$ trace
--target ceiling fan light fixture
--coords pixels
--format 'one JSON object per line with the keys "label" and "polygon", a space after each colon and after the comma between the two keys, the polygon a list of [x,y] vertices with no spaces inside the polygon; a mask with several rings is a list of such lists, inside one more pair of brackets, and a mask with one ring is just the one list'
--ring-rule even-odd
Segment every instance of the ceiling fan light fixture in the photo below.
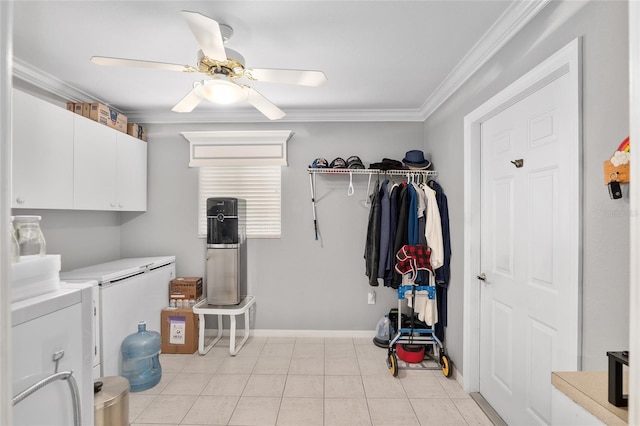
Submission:
{"label": "ceiling fan light fixture", "polygon": [[218,104],[230,104],[244,100],[247,96],[246,90],[242,87],[228,80],[216,79],[205,81],[198,89],[198,94],[203,98]]}

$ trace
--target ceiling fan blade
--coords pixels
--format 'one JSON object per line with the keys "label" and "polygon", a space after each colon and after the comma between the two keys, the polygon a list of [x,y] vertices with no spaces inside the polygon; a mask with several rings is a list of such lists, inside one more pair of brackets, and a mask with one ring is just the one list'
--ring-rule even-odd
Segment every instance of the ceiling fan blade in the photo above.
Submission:
{"label": "ceiling fan blade", "polygon": [[140,60],[95,56],[94,56],[89,60],[96,64],[106,66],[123,66],[127,67],[150,68],[184,72],[195,72],[198,70],[192,66],[157,62]]}
{"label": "ceiling fan blade", "polygon": [[186,112],[191,112],[203,99],[197,94],[199,86],[194,88],[173,107],[171,111],[183,113]]}
{"label": "ceiling fan blade", "polygon": [[250,87],[246,87],[248,94],[247,101],[252,105],[259,111],[264,115],[271,120],[275,120],[283,118],[286,114],[254,89]]}
{"label": "ceiling fan blade", "polygon": [[327,79],[325,75],[322,71],[300,70],[276,69],[269,69],[253,68],[249,70],[250,76],[259,81],[292,84],[307,86],[319,86],[325,83]]}
{"label": "ceiling fan blade", "polygon": [[214,60],[223,61],[227,59],[223,43],[223,39],[218,22],[201,14],[196,12],[182,11],[182,14],[186,20],[200,47],[206,56]]}

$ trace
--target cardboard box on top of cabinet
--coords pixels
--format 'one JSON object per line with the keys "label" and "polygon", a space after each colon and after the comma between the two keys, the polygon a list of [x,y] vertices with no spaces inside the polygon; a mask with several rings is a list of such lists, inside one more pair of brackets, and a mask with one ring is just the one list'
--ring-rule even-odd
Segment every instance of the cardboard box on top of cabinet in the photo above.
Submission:
{"label": "cardboard box on top of cabinet", "polygon": [[198,350],[199,332],[199,314],[194,314],[192,308],[165,308],[161,314],[161,335],[162,339],[161,350],[162,353],[181,354],[192,354]]}
{"label": "cardboard box on top of cabinet", "polygon": [[170,281],[169,292],[169,299],[174,298],[178,298],[193,299],[197,301],[201,299],[203,295],[203,281],[202,277],[180,277]]}
{"label": "cardboard box on top of cabinet", "polygon": [[73,102],[67,102],[66,104],[66,108],[68,111],[75,112],[75,103]]}
{"label": "cardboard box on top of cabinet", "polygon": [[89,118],[100,123],[108,126],[124,133],[127,133],[127,117],[120,113],[100,103],[90,103],[90,109]]}
{"label": "cardboard box on top of cabinet", "polygon": [[135,137],[146,142],[147,140],[147,136],[145,128],[139,124],[135,123],[128,123],[127,128],[127,133],[131,136]]}

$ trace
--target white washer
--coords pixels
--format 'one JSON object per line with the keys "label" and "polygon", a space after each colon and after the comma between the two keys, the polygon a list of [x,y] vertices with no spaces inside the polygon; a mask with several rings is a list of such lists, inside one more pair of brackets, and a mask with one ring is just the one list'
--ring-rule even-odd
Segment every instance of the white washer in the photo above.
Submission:
{"label": "white washer", "polygon": [[[92,363],[92,347],[93,331],[91,327],[92,307],[92,283],[83,285],[78,284],[73,288],[61,288],[52,292],[12,303],[11,307],[12,317],[12,393],[14,397],[36,383],[52,376],[56,371],[56,364],[54,354],[62,355],[57,364],[57,373],[72,371],[79,391],[81,421],[83,425],[92,425],[94,421]],[[67,380],[56,380],[27,396],[13,407],[13,420],[15,425],[58,425],[74,423],[73,399]]]}

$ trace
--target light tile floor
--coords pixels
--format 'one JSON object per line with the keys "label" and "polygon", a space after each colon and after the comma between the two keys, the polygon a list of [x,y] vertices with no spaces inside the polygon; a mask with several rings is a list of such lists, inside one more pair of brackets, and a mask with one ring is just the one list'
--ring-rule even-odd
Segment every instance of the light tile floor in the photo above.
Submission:
{"label": "light tile floor", "polygon": [[259,338],[251,337],[235,358],[228,354],[228,339],[222,339],[206,356],[194,355],[160,354],[163,373],[160,383],[147,391],[129,394],[130,420],[132,425],[275,425],[307,426],[320,425],[379,425],[493,425],[470,396],[466,394],[455,380],[445,378],[440,370],[400,369],[398,377],[394,379],[386,365],[386,349],[376,347],[370,339],[332,338]]}

